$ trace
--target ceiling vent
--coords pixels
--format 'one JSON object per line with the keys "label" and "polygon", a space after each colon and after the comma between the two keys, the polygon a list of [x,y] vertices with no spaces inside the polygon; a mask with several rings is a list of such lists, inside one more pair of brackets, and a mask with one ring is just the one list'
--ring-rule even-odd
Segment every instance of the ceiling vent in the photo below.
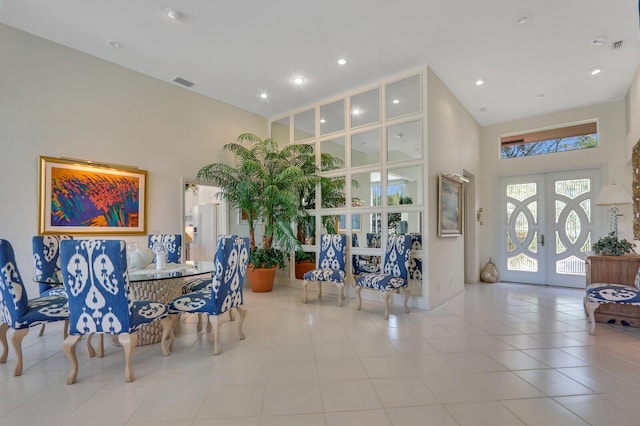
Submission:
{"label": "ceiling vent", "polygon": [[618,49],[622,47],[623,43],[623,41],[621,40],[617,41],[612,43],[612,49]]}
{"label": "ceiling vent", "polygon": [[180,77],[176,77],[173,81],[179,84],[183,85],[187,87],[191,87],[195,84],[193,83]]}

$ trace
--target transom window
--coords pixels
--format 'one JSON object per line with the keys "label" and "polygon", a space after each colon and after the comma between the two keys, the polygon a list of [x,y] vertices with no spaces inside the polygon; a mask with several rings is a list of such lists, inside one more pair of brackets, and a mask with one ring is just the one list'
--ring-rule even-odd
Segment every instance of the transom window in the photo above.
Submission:
{"label": "transom window", "polygon": [[502,137],[500,145],[500,155],[502,159],[524,157],[553,153],[593,148],[598,146],[597,122],[591,122],[582,124],[569,126]]}

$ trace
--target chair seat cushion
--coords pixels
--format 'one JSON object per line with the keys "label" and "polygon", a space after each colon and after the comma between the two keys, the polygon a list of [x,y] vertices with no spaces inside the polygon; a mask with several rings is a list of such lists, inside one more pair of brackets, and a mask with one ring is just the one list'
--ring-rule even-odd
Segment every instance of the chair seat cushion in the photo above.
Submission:
{"label": "chair seat cushion", "polygon": [[307,281],[320,281],[336,283],[344,283],[345,273],[343,270],[323,268],[321,269],[315,269],[307,272],[303,275],[303,279]]}
{"label": "chair seat cushion", "polygon": [[16,324],[9,325],[13,328],[18,329],[27,328],[31,326],[68,319],[69,315],[68,305],[68,301],[66,297],[56,296],[47,296],[32,299],[28,301],[28,309],[26,313],[16,321]]}
{"label": "chair seat cushion", "polygon": [[168,312],[168,307],[164,303],[145,301],[134,301],[131,313],[130,332],[134,332],[142,325],[149,323],[167,316]]}
{"label": "chair seat cushion", "polygon": [[407,286],[408,284],[404,278],[394,276],[389,274],[379,273],[372,273],[368,274],[364,274],[357,279],[356,285],[380,291],[390,291]]}
{"label": "chair seat cushion", "polygon": [[170,313],[210,313],[208,307],[210,307],[212,294],[211,290],[202,290],[200,291],[192,292],[174,299],[169,303],[168,307]]}
{"label": "chair seat cushion", "polygon": [[624,285],[601,283],[596,283],[588,286],[586,290],[589,301],[599,303],[610,303],[636,305],[640,306],[640,291],[633,287]]}
{"label": "chair seat cushion", "polygon": [[51,287],[48,289],[43,291],[40,295],[40,297],[53,296],[57,296],[67,298],[67,294],[63,286],[61,285],[59,286],[55,286]]}
{"label": "chair seat cushion", "polygon": [[187,294],[193,292],[201,291],[209,288],[212,284],[212,278],[205,279],[201,278],[195,278],[185,282],[182,288],[182,294]]}

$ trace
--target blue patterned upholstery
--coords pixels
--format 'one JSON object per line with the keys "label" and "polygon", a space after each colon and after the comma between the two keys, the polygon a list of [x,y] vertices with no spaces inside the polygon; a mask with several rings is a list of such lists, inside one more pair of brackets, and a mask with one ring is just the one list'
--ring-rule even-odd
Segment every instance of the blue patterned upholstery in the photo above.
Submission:
{"label": "blue patterned upholstery", "polygon": [[602,304],[616,304],[640,306],[640,290],[633,286],[619,284],[599,283],[595,283],[587,286],[584,302],[587,313],[588,322],[590,322],[589,334],[594,334],[595,330],[595,319],[594,314],[596,309]]}
{"label": "blue patterned upholstery", "polygon": [[243,286],[249,259],[249,239],[236,236],[219,237],[215,258],[215,271],[211,286],[207,286],[202,290],[186,294],[176,298],[169,303],[169,310],[172,315],[184,313],[209,314],[214,322],[213,332],[214,336],[214,354],[220,354],[220,323],[217,318],[222,314],[235,308],[240,312],[239,330],[240,338],[244,339],[242,327],[246,311],[243,305]]}
{"label": "blue patterned upholstery", "polygon": [[[418,281],[422,280],[422,259],[410,257],[408,266],[409,272],[409,279],[418,280]],[[410,233],[411,241],[411,251],[413,252],[422,250],[422,238],[421,234]]]}
{"label": "blue patterned upholstery", "polygon": [[187,280],[184,284],[182,288],[182,293],[187,294],[192,292],[201,291],[206,289],[212,285],[213,278],[192,278],[194,279]]}
{"label": "blue patterned upholstery", "polygon": [[22,357],[21,342],[28,332],[29,327],[40,324],[65,320],[69,315],[66,298],[59,296],[50,296],[40,297],[29,300],[16,263],[13,249],[9,241],[0,238],[0,341],[3,347],[3,352],[0,358],[0,363],[6,362],[8,353],[6,333],[9,327],[14,330],[11,336],[12,345],[16,354],[17,362],[14,375],[19,376],[22,372]]}
{"label": "blue patterned upholstery", "polygon": [[62,282],[62,275],[60,269],[59,246],[61,240],[68,240],[74,238],[68,235],[48,235],[44,236],[32,236],[32,246],[35,271],[34,281],[39,282],[39,288],[40,296],[57,295],[66,296]]}
{"label": "blue patterned upholstery", "polygon": [[387,245],[382,267],[382,272],[363,274],[356,280],[356,291],[359,302],[358,310],[361,306],[361,297],[360,293],[363,288],[370,288],[385,293],[385,319],[388,319],[388,311],[389,301],[392,292],[403,287],[405,294],[405,311],[409,311],[407,306],[408,298],[410,293],[408,285],[408,267],[411,250],[411,237],[408,235],[398,235],[390,238]]}
{"label": "blue patterned upholstery", "polygon": [[[153,249],[156,243],[159,243],[167,254],[167,262],[174,263],[181,263],[181,246],[182,236],[179,234],[153,234],[148,236],[148,247]],[[153,262],[155,262],[154,258]]]}
{"label": "blue patterned upholstery", "polygon": [[[138,338],[136,331],[141,325],[165,318],[168,313],[167,306],[161,303],[134,300],[130,287],[126,256],[126,242],[119,240],[71,240],[61,242],[61,263],[64,285],[69,299],[69,336],[65,341],[65,352],[72,363],[72,370],[67,380],[68,384],[74,383],[77,375],[77,361],[74,369],[75,346],[82,336],[88,334],[110,334],[119,335],[119,341],[125,349],[127,364],[125,375],[127,381],[133,381],[133,374],[130,370],[130,358]],[[162,322],[163,334],[171,332],[171,321]],[[168,351],[163,345],[163,352],[168,355]]]}
{"label": "blue patterned upholstery", "polygon": [[318,260],[317,269],[306,272],[303,277],[303,285],[305,294],[304,303],[307,303],[308,297],[307,285],[311,282],[318,282],[319,290],[319,297],[322,297],[322,282],[326,282],[334,284],[338,287],[339,292],[338,297],[338,303],[340,307],[344,298],[344,286],[346,255],[346,235],[342,234],[322,234],[320,240],[320,252]]}

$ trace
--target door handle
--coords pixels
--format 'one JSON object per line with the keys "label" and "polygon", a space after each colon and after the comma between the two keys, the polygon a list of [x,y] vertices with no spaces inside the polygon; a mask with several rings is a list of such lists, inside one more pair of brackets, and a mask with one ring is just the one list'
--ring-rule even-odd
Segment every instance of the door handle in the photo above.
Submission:
{"label": "door handle", "polygon": [[545,243],[545,241],[544,234],[541,234],[540,243],[543,247]]}

